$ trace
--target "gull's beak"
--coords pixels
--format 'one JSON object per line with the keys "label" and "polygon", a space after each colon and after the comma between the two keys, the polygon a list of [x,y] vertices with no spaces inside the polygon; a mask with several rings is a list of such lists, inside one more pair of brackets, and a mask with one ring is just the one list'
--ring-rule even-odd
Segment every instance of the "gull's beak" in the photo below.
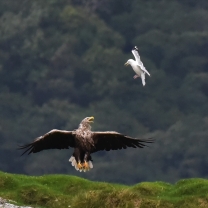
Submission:
{"label": "gull's beak", "polygon": [[127,61],[124,65],[124,66],[128,66],[129,64]]}
{"label": "gull's beak", "polygon": [[90,117],[89,117],[88,121],[90,122],[94,122],[94,117],[92,116]]}

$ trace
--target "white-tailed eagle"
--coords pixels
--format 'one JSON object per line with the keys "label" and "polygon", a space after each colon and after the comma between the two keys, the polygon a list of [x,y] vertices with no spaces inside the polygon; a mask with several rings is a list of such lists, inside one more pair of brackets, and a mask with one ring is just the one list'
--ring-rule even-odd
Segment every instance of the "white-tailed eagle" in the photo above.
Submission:
{"label": "white-tailed eagle", "polygon": [[83,171],[87,171],[93,168],[91,154],[103,150],[109,151],[112,150],[125,149],[128,147],[137,148],[141,148],[145,147],[147,143],[151,143],[154,141],[151,139],[145,139],[147,140],[133,138],[113,131],[95,132],[91,131],[91,126],[90,124],[94,121],[94,117],[87,117],[83,119],[79,125],[78,129],[72,131],[60,130],[55,129],[50,131],[44,135],[37,138],[33,142],[19,147],[19,149],[24,149],[25,151],[21,154],[29,153],[27,154],[36,153],[48,149],[65,149],[74,148],[73,154],[69,160],[76,170]]}

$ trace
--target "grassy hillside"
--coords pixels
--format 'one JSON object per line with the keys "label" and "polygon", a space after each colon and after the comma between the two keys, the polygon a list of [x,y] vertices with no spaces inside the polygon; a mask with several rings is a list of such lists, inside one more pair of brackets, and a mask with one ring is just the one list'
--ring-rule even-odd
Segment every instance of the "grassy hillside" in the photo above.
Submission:
{"label": "grassy hillside", "polygon": [[191,179],[181,180],[173,185],[162,182],[145,182],[137,184],[133,186],[127,186],[102,182],[94,182],[73,176],[59,175],[47,175],[36,177],[0,172],[0,197],[13,200],[20,204],[31,205],[41,207],[59,208],[71,207],[76,208],[80,207],[91,208],[97,208],[104,207],[108,208],[117,207],[133,208],[134,207],[145,208],[162,207],[160,208],[184,207],[189,208],[208,207],[208,180],[202,179]]}

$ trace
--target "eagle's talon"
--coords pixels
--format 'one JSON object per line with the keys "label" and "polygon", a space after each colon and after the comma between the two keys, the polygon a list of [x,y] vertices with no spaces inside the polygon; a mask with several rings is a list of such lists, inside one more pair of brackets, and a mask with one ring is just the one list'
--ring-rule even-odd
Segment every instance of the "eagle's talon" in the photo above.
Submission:
{"label": "eagle's talon", "polygon": [[90,169],[89,165],[87,161],[84,161],[83,165],[82,166],[85,171],[88,171]]}
{"label": "eagle's talon", "polygon": [[82,162],[78,162],[77,166],[79,170],[83,168],[82,164],[80,163]]}

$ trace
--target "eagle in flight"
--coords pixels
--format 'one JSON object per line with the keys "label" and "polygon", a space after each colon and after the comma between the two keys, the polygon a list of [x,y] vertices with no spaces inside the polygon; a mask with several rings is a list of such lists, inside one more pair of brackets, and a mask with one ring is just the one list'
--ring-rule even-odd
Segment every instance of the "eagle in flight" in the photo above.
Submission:
{"label": "eagle in flight", "polygon": [[28,155],[32,153],[36,153],[48,149],[69,149],[69,147],[74,148],[73,154],[69,160],[76,170],[85,172],[90,170],[93,167],[91,154],[103,150],[109,151],[112,150],[125,149],[128,147],[137,148],[141,148],[145,147],[147,143],[153,143],[153,139],[145,139],[147,140],[132,138],[114,131],[95,132],[91,131],[91,126],[90,124],[94,121],[94,117],[86,117],[80,122],[78,129],[71,131],[53,129],[44,135],[37,138],[33,142],[19,147],[19,149],[23,149],[25,150],[22,154],[28,153]]}

